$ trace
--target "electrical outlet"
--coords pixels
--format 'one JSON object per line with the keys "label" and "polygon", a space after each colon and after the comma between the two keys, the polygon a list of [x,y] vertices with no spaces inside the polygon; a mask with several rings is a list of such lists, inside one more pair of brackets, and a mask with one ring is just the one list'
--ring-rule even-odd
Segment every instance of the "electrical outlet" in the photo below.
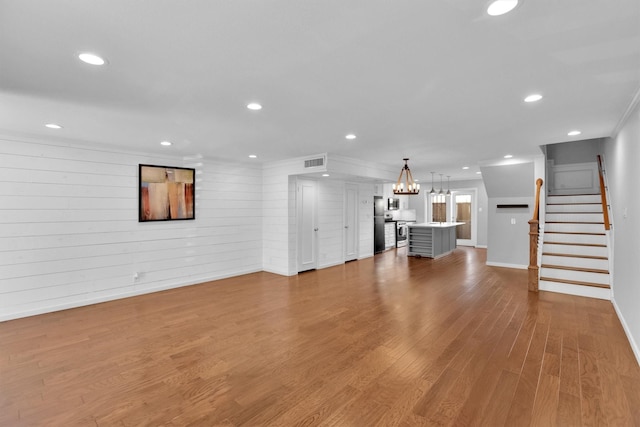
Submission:
{"label": "electrical outlet", "polygon": [[511,224],[514,225],[516,224],[516,220],[515,218],[511,218]]}
{"label": "electrical outlet", "polygon": [[133,275],[133,279],[134,281],[138,281],[140,278],[140,273],[136,272]]}

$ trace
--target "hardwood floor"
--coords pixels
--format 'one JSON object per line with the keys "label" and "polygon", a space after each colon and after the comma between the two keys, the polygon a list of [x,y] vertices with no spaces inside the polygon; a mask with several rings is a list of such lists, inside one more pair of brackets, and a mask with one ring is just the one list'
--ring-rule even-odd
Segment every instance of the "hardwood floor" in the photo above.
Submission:
{"label": "hardwood floor", "polygon": [[640,426],[640,369],[610,302],[543,292],[537,295],[527,292],[527,271],[485,266],[485,250],[462,248],[438,260],[407,258],[403,249],[386,252],[376,257],[288,278],[264,272],[50,314],[0,323],[0,426],[132,426],[149,425],[186,426],[299,426],[393,426],[447,425],[462,426],[568,426],[579,425]]}

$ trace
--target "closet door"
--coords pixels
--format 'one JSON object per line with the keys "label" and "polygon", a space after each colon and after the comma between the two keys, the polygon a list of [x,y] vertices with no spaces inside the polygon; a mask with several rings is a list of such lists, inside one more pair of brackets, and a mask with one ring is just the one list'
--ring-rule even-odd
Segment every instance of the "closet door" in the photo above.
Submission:
{"label": "closet door", "polygon": [[297,187],[297,201],[298,241],[298,272],[310,270],[317,268],[318,239],[318,228],[317,183],[314,181],[302,180],[298,180]]}
{"label": "closet door", "polygon": [[346,184],[344,194],[344,236],[343,240],[344,252],[344,260],[345,262],[357,259],[358,253],[358,189],[357,185],[351,184]]}

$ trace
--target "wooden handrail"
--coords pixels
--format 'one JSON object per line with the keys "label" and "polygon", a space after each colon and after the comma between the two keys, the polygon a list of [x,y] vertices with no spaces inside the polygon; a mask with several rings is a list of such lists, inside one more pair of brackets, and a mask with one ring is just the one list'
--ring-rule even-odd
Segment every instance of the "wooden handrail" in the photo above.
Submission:
{"label": "wooden handrail", "polygon": [[530,237],[530,257],[528,269],[528,290],[532,292],[538,292],[538,283],[539,285],[538,274],[539,268],[537,260],[539,233],[539,213],[540,193],[543,181],[540,177],[536,181],[535,205],[533,214],[533,218],[529,221],[530,229],[529,233]]}
{"label": "wooden handrail", "polygon": [[604,177],[602,164],[602,160],[600,155],[598,155],[597,158],[599,174],[599,180],[601,195],[601,200],[604,218],[604,224],[605,230],[610,230],[610,223],[608,211],[608,206],[606,196],[606,190],[604,181]]}

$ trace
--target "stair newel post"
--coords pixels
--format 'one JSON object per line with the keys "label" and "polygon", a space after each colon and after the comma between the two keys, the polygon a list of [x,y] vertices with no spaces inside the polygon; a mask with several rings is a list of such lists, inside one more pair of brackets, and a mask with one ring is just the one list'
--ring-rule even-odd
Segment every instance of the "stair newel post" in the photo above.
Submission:
{"label": "stair newel post", "polygon": [[530,239],[530,253],[528,271],[528,290],[532,292],[538,292],[538,286],[539,268],[537,260],[539,235],[539,212],[540,192],[543,181],[540,177],[536,181],[536,186],[535,205],[533,214],[533,218],[529,221],[530,229],[529,233]]}

